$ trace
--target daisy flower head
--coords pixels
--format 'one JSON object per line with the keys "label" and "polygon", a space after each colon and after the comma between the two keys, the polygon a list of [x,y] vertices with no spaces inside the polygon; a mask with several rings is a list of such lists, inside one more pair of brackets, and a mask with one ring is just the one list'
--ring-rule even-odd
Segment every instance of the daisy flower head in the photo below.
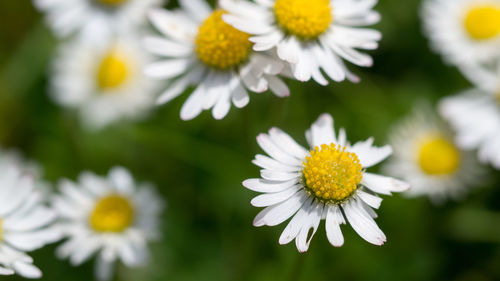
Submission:
{"label": "daisy flower head", "polygon": [[47,14],[46,19],[47,23],[54,31],[57,37],[67,37],[73,34],[77,33],[81,39],[93,41],[104,39],[116,32],[134,29],[141,25],[146,23],[146,15],[147,11],[150,7],[163,5],[164,0],[34,0],[34,3],[37,8]]}
{"label": "daisy flower head", "polygon": [[42,271],[33,264],[33,259],[24,252],[32,251],[40,248],[45,245],[59,240],[61,236],[59,231],[51,225],[56,218],[56,212],[44,205],[43,204],[43,195],[35,186],[33,177],[25,173],[15,165],[3,168],[0,173],[0,275],[7,275],[18,274],[26,278],[40,278],[42,275]]}
{"label": "daisy flower head", "polygon": [[182,107],[180,115],[183,120],[189,120],[195,118],[204,110],[212,109],[212,114],[215,119],[223,119],[229,111],[232,103],[240,109],[249,103],[249,91],[258,93],[262,93],[269,89],[277,96],[284,97],[289,95],[289,90],[285,83],[277,76],[286,66],[270,52],[253,52],[252,44],[248,39],[250,35],[240,31],[221,20],[227,11],[220,9],[212,10],[207,3],[201,0],[179,0],[181,9],[174,11],[169,11],[162,9],[152,9],[150,13],[150,19],[152,23],[160,32],[161,36],[152,36],[145,38],[144,45],[150,52],[163,58],[159,61],[151,64],[145,68],[145,73],[151,77],[168,81],[169,85],[157,101],[160,105],[166,103],[182,94],[189,87],[194,85],[194,89]]}
{"label": "daisy flower head", "polygon": [[344,240],[340,227],[348,221],[356,232],[369,243],[381,246],[387,239],[374,220],[377,216],[372,208],[378,209],[382,200],[377,194],[389,195],[393,192],[400,192],[408,189],[409,185],[396,179],[366,172],[367,168],[374,166],[389,156],[393,152],[389,146],[379,147],[373,146],[373,138],[351,145],[347,140],[345,131],[341,129],[337,136],[334,130],[332,116],[323,113],[305,134],[311,150],[305,149],[280,129],[272,128],[268,134],[262,134],[257,137],[257,142],[269,156],[257,154],[252,163],[262,168],[260,178],[247,180],[242,183],[248,189],[263,193],[252,199],[251,204],[256,207],[266,207],[254,219],[254,226],[275,226],[292,217],[279,239],[279,244],[286,244],[295,239],[297,249],[301,252],[307,251],[312,238],[317,230],[321,220],[326,220],[326,232],[329,242],[336,247],[343,246]]}
{"label": "daisy flower head", "polygon": [[428,107],[418,107],[414,113],[395,126],[390,137],[390,143],[394,150],[394,155],[383,167],[385,172],[390,175],[401,178],[408,182],[412,188],[405,193],[412,197],[426,195],[433,203],[441,203],[448,198],[458,199],[464,195],[471,186],[472,188],[479,178],[484,176],[484,172],[477,162],[475,154],[461,149],[456,145],[450,129],[440,120],[436,117],[434,112]]}
{"label": "daisy flower head", "polygon": [[462,72],[476,85],[476,87],[454,96],[444,98],[439,105],[439,110],[442,116],[450,123],[456,134],[456,143],[461,147],[467,150],[478,149],[478,157],[481,162],[493,165],[496,169],[500,169],[500,60],[498,60],[495,67],[487,67],[478,64],[466,66],[462,68]]}
{"label": "daisy flower head", "polygon": [[312,79],[323,86],[329,83],[324,74],[331,79],[338,82],[348,79],[354,82],[358,82],[359,78],[350,72],[344,64],[344,60],[359,66],[368,67],[373,64],[372,58],[358,50],[372,50],[378,48],[378,42],[381,38],[381,33],[375,30],[362,27],[377,23],[380,18],[379,14],[373,10],[376,0],[257,0],[253,3],[246,1],[223,0],[220,5],[231,13],[224,16],[224,20],[238,29],[251,35],[250,41],[254,42],[253,50],[260,51],[275,49],[279,58],[291,64],[292,75],[298,80],[305,81]]}
{"label": "daisy flower head", "polygon": [[97,255],[95,271],[97,280],[109,280],[112,276],[115,262],[119,260],[128,267],[138,266],[145,263],[148,258],[147,242],[159,239],[159,220],[164,204],[155,190],[148,184],[136,184],[130,173],[123,168],[118,167],[111,169],[107,177],[101,177],[89,172],[85,172],[80,175],[78,182],[72,182],[68,180],[61,180],[60,185],[61,194],[54,198],[53,204],[60,217],[59,227],[67,239],[57,250],[57,255],[61,258],[69,258],[71,264],[77,266],[90,259],[92,255]]}
{"label": "daisy flower head", "polygon": [[430,38],[432,47],[439,53],[444,56],[445,61],[452,64],[475,63],[488,63],[491,59],[500,57],[500,0],[424,0],[421,15],[424,25],[425,34]]}
{"label": "daisy flower head", "polygon": [[156,96],[157,83],[144,75],[142,69],[150,60],[149,55],[142,50],[134,35],[127,34],[118,34],[103,44],[97,44],[74,41],[62,47],[53,65],[53,77],[51,81],[51,93],[54,100],[62,106],[77,110],[80,118],[89,129],[99,129],[121,119],[131,119],[143,117],[154,105],[154,100]]}

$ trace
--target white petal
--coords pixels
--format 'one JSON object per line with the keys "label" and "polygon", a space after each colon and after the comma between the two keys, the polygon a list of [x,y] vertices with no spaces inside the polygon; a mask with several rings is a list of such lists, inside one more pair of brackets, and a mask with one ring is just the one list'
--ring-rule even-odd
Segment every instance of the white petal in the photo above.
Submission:
{"label": "white petal", "polygon": [[261,134],[257,137],[257,141],[260,147],[270,156],[280,162],[287,165],[296,166],[301,165],[301,160],[298,159],[290,155],[277,146],[271,139],[271,137],[265,134]]}
{"label": "white petal", "polygon": [[377,193],[389,195],[393,192],[400,192],[408,190],[410,187],[408,183],[394,179],[394,178],[368,173],[364,172],[361,184],[371,190]]}
{"label": "white petal", "polygon": [[279,241],[281,245],[287,244],[297,237],[304,224],[306,224],[309,217],[308,213],[310,208],[313,203],[312,197],[310,197],[299,210],[290,221],[280,236]]}
{"label": "white petal", "polygon": [[284,202],[279,204],[267,207],[258,214],[253,221],[253,225],[257,227],[265,225],[272,226],[277,225],[283,222],[289,218],[299,210],[304,203],[308,197],[304,192],[299,192]]}
{"label": "white petal", "polygon": [[185,72],[191,65],[191,60],[187,59],[168,59],[170,60],[165,60],[157,62],[152,63],[148,65],[144,68],[144,74],[152,78],[159,79],[167,79],[175,77]]}
{"label": "white petal", "polygon": [[368,168],[373,166],[379,163],[388,157],[392,154],[392,148],[388,145],[381,147],[376,147],[372,146],[373,144],[373,137],[363,142],[359,142],[353,145],[349,150],[355,153],[360,161],[363,168]]}
{"label": "white petal", "polygon": [[344,224],[345,221],[339,207],[337,206],[329,206],[327,211],[325,225],[327,237],[329,241],[333,246],[337,247],[341,247],[344,243],[344,238],[340,228],[340,224]]}
{"label": "white petal", "polygon": [[12,265],[16,272],[20,274],[22,276],[26,278],[41,278],[42,276],[42,272],[35,266],[33,264],[15,261]]}
{"label": "white petal", "polygon": [[280,203],[287,200],[301,189],[302,189],[302,185],[296,185],[291,187],[280,192],[263,194],[256,197],[251,200],[251,204],[256,207],[265,207]]}
{"label": "white petal", "polygon": [[383,200],[379,197],[368,193],[361,190],[360,189],[357,193],[357,196],[361,199],[368,205],[376,209],[378,209],[379,208],[382,201]]}
{"label": "white petal", "polygon": [[242,183],[244,187],[245,187],[250,190],[258,192],[262,192],[269,193],[278,192],[282,191],[291,187],[297,183],[296,179],[288,181],[282,182],[270,181],[263,179],[247,179]]}
{"label": "white petal", "polygon": [[[311,241],[317,230],[322,217],[325,205],[317,202],[312,204],[311,208],[309,208],[308,215],[307,219],[303,225],[296,239],[296,245],[299,252],[306,252],[308,249]],[[312,228],[312,233],[311,231]]]}
{"label": "white petal", "polygon": [[320,147],[323,143],[328,145],[336,142],[336,140],[333,125],[333,118],[328,114],[322,114],[312,125],[310,130],[311,134],[311,141],[310,146],[313,148],[317,146]]}
{"label": "white petal", "polygon": [[383,245],[386,241],[386,235],[382,232],[373,219],[364,209],[361,205],[356,202],[356,200],[351,200],[342,206],[347,219],[355,231],[366,241],[375,245]]}

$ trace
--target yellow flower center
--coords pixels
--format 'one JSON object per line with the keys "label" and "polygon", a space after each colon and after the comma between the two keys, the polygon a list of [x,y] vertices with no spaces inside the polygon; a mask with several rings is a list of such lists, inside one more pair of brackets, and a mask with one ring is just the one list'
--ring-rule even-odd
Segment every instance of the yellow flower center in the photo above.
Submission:
{"label": "yellow flower center", "polygon": [[96,203],[93,211],[90,216],[89,221],[92,228],[98,232],[121,232],[128,228],[132,224],[134,217],[134,209],[132,204],[129,199],[119,195],[111,195],[102,198]]}
{"label": "yellow flower center", "polygon": [[495,5],[482,5],[473,8],[469,10],[465,16],[464,21],[464,25],[470,37],[476,40],[486,40],[494,38],[500,34],[500,7]]}
{"label": "yellow flower center", "polygon": [[195,40],[196,48],[196,52],[199,59],[206,65],[217,69],[224,70],[237,66],[244,62],[248,57],[251,51],[252,44],[249,40],[249,35],[236,29],[223,21],[221,16],[227,12],[221,10],[215,10],[200,26]]}
{"label": "yellow flower center", "polygon": [[4,220],[0,219],[0,241],[2,241],[3,237],[3,221]]}
{"label": "yellow flower center", "polygon": [[330,26],[333,20],[332,12],[332,8],[330,4],[330,0],[277,0],[274,5],[274,11],[277,22],[286,32],[305,40],[315,39],[327,30]]}
{"label": "yellow flower center", "polygon": [[440,136],[431,136],[424,139],[419,146],[418,157],[418,161],[421,168],[425,173],[432,175],[441,175],[452,174],[458,169],[460,162],[460,153],[454,144],[448,140]]}
{"label": "yellow flower center", "polygon": [[307,156],[304,165],[303,174],[305,179],[306,189],[314,196],[320,200],[325,202],[340,203],[349,197],[354,193],[362,179],[362,167],[356,154],[345,151],[345,147],[333,144],[327,145],[325,144],[321,145],[321,149],[317,147],[310,151],[310,156]]}
{"label": "yellow flower center", "polygon": [[128,0],[96,0],[101,4],[113,6],[119,5],[127,1]]}
{"label": "yellow flower center", "polygon": [[130,66],[128,62],[124,56],[120,53],[114,50],[108,53],[102,58],[97,70],[97,83],[98,87],[102,90],[109,90],[117,88],[123,85],[128,79],[130,75]]}

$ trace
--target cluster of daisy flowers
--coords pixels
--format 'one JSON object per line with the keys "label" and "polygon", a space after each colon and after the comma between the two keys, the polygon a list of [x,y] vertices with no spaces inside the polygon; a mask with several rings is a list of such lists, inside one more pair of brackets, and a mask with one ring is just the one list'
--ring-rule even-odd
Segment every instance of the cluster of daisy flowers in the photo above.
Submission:
{"label": "cluster of daisy flowers", "polygon": [[129,267],[143,265],[149,259],[148,243],[157,240],[160,236],[160,216],[165,204],[152,185],[148,183],[136,183],[129,172],[125,168],[118,167],[112,168],[107,176],[99,176],[89,172],[81,173],[76,183],[65,179],[58,184],[59,193],[52,193],[43,180],[40,170],[36,170],[16,155],[8,151],[1,151],[0,156],[0,275],[9,275],[18,274],[26,278],[41,278],[42,272],[28,252],[39,249],[48,244],[63,241],[55,253],[62,259],[68,259],[72,265],[79,265],[96,255],[95,277],[99,280],[111,280],[116,263],[120,262]]}
{"label": "cluster of daisy flowers", "polygon": [[[165,104],[184,94],[188,96],[180,110],[180,119],[191,120],[209,109],[215,119],[225,118],[233,106],[243,109],[250,101],[250,95],[270,91],[279,98],[291,95],[286,80],[309,81],[325,86],[332,82],[360,82],[359,78],[349,70],[348,64],[369,68],[374,60],[364,52],[377,49],[382,33],[368,27],[380,21],[380,15],[374,10],[377,0],[219,0],[213,8],[203,0],[179,0],[179,8],[165,9],[161,0],[33,0],[36,7],[45,13],[47,22],[61,42],[51,69],[50,94],[55,102],[76,112],[85,127],[99,129],[123,119],[135,119],[146,116],[156,105]],[[345,244],[340,225],[348,223],[361,238],[374,245],[382,245],[388,240],[375,221],[383,196],[402,191],[409,196],[427,195],[433,202],[462,197],[485,172],[477,162],[489,163],[500,170],[500,0],[424,0],[422,14],[433,48],[441,54],[447,63],[455,64],[477,87],[455,97],[444,98],[439,105],[439,112],[444,121],[427,107],[420,108],[394,128],[389,145],[375,147],[373,138],[351,144],[344,129],[334,130],[333,116],[322,114],[306,132],[307,149],[277,127],[257,136],[257,142],[266,155],[257,154],[252,162],[260,168],[260,177],[244,180],[245,187],[260,194],[250,201],[253,206],[263,208],[254,219],[254,226],[275,226],[289,220],[279,239],[280,245],[294,241],[299,252],[306,252],[323,219],[328,240],[335,248]],[[0,194],[0,274],[19,274],[28,278],[38,278],[42,274],[27,253],[54,242],[63,241],[55,254],[76,266],[96,257],[95,274],[99,280],[111,280],[116,262],[135,267],[149,259],[147,244],[160,237],[159,219],[164,203],[150,184],[136,184],[129,172],[123,168],[114,168],[104,177],[88,172],[81,173],[77,181],[61,180],[55,195],[43,186],[36,171],[22,166],[20,161],[8,160],[0,163]],[[387,176],[368,171],[394,153],[381,169]]]}
{"label": "cluster of daisy flowers", "polygon": [[447,97],[439,102],[439,113],[450,125],[453,130],[455,144],[462,149],[468,151],[476,150],[480,162],[492,165],[495,169],[500,169],[500,1],[496,0],[477,1],[473,0],[427,0],[423,2],[422,15],[425,29],[434,49],[443,56],[446,62],[455,66],[471,81],[474,87],[455,96]]}

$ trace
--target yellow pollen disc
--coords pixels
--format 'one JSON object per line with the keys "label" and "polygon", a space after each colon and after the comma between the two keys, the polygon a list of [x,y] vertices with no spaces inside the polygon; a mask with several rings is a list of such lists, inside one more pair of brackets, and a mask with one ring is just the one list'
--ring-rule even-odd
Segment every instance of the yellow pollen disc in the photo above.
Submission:
{"label": "yellow pollen disc", "polygon": [[97,0],[99,3],[112,6],[121,4],[127,1],[128,0]]}
{"label": "yellow pollen disc", "polygon": [[418,161],[421,168],[425,173],[432,175],[445,175],[454,173],[458,169],[460,162],[460,153],[454,144],[445,138],[438,136],[430,136],[423,140],[420,145],[418,153]]}
{"label": "yellow pollen disc", "polygon": [[130,71],[130,67],[127,61],[122,54],[116,51],[111,51],[102,58],[97,70],[97,84],[100,89],[104,90],[108,90],[120,87],[126,82],[129,77]]}
{"label": "yellow pollen disc", "polygon": [[134,216],[134,209],[132,204],[129,199],[118,195],[112,195],[101,198],[96,204],[93,211],[90,216],[89,221],[90,224],[93,229],[98,232],[122,232],[132,224]]}
{"label": "yellow pollen disc", "polygon": [[224,70],[240,65],[247,59],[251,51],[252,44],[249,40],[249,35],[236,29],[223,21],[222,16],[226,12],[222,10],[216,10],[200,25],[195,42],[196,48],[195,50],[199,59],[206,65],[217,69]]}
{"label": "yellow pollen disc", "polygon": [[472,8],[465,16],[464,21],[464,25],[470,37],[476,40],[488,40],[500,35],[500,7],[493,5],[483,5]]}
{"label": "yellow pollen disc", "polygon": [[303,173],[307,190],[319,200],[328,202],[339,203],[350,197],[354,193],[362,179],[362,167],[356,154],[345,151],[345,147],[333,144],[327,145],[325,144],[321,145],[321,149],[317,147],[310,151],[310,156],[307,156],[304,165]]}
{"label": "yellow pollen disc", "polygon": [[0,219],[0,241],[2,241],[3,237],[3,221],[4,220]]}
{"label": "yellow pollen disc", "polygon": [[274,11],[277,22],[286,32],[305,40],[315,39],[327,30],[330,26],[333,20],[332,12],[332,8],[330,4],[330,0],[276,0],[274,7]]}

